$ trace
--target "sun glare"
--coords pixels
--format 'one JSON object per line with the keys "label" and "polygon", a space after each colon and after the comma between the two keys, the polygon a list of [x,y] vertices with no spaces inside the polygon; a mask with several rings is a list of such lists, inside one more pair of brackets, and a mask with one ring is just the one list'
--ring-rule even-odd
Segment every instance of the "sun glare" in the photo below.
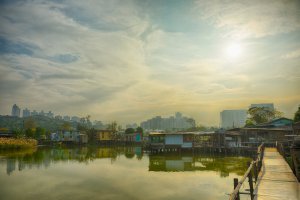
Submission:
{"label": "sun glare", "polygon": [[231,59],[236,59],[240,57],[242,53],[242,49],[240,44],[238,43],[233,43],[229,44],[226,48],[225,51],[226,56]]}

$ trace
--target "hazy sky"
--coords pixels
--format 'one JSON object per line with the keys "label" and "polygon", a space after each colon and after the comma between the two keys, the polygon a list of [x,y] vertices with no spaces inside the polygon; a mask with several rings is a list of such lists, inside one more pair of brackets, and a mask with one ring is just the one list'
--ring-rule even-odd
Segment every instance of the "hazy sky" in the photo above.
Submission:
{"label": "hazy sky", "polygon": [[179,111],[196,119],[197,123],[212,125],[219,125],[219,112],[225,109],[247,109],[251,103],[264,103],[273,102],[276,108],[284,112],[287,117],[292,117],[300,102],[300,1],[294,0],[220,1],[156,0],[93,0],[20,1],[0,0],[0,114],[10,114],[12,105],[16,103],[22,108],[51,110],[56,114],[85,116],[90,113],[91,118],[105,121],[116,120],[120,123],[138,122],[157,115],[167,116]]}

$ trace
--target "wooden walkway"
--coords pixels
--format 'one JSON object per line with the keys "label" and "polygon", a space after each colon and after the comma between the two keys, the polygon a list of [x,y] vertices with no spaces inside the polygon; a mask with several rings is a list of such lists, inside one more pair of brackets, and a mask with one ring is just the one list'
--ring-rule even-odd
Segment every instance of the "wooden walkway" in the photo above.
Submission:
{"label": "wooden walkway", "polygon": [[263,167],[260,175],[258,180],[258,184],[254,192],[256,200],[300,200],[300,185],[297,180],[295,176],[287,163],[284,159],[278,152],[276,148],[265,148],[263,163]]}

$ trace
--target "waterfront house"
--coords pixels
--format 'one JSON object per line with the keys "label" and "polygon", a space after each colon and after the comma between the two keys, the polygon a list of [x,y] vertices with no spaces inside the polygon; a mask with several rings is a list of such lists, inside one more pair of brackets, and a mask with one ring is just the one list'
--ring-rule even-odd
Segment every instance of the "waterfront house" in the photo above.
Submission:
{"label": "waterfront house", "polygon": [[62,141],[62,132],[57,132],[55,133],[56,132],[52,133],[51,132],[50,137],[51,141],[55,142],[59,142]]}
{"label": "waterfront house", "polygon": [[1,129],[0,132],[0,137],[9,138],[15,137],[14,136],[13,132],[6,129]]}
{"label": "waterfront house", "polygon": [[104,143],[109,144],[114,142],[115,141],[115,137],[113,136],[115,136],[114,131],[110,130],[97,130],[94,136],[96,141],[96,142],[100,143]]}
{"label": "waterfront house", "polygon": [[87,134],[79,133],[76,137],[76,143],[81,144],[87,144],[88,142],[88,138]]}
{"label": "waterfront house", "polygon": [[144,140],[143,139],[142,133],[133,133],[131,134],[123,134],[122,137],[122,141],[126,143],[140,143]]}
{"label": "waterfront house", "polygon": [[282,127],[291,127],[293,123],[293,120],[287,118],[281,117],[282,118],[278,118],[266,123],[257,124],[255,127],[267,128]]}
{"label": "waterfront house", "polygon": [[[218,139],[219,139],[218,135],[213,131],[201,131],[199,132],[194,132],[194,146],[201,147],[208,147],[219,146],[220,144]],[[221,141],[223,141],[222,139]]]}
{"label": "waterfront house", "polygon": [[73,142],[75,141],[78,134],[78,132],[68,131],[63,131],[62,133],[62,137],[61,141],[66,142]]}
{"label": "waterfront house", "polygon": [[51,141],[60,142],[71,143],[75,143],[86,144],[88,141],[88,136],[85,134],[81,133],[77,131],[58,131],[58,132],[50,134],[51,140]]}
{"label": "waterfront house", "polygon": [[286,118],[281,118],[275,119],[269,122],[255,125],[256,126],[241,128],[239,132],[241,133],[241,142],[243,146],[255,146],[263,142],[268,145],[275,145],[277,141],[278,142],[287,140],[289,135],[293,135],[293,120]]}
{"label": "waterfront house", "polygon": [[167,133],[153,132],[149,134],[150,144],[151,148],[159,148],[174,149],[189,148],[193,148],[194,144],[193,142],[194,140],[194,133],[192,132],[183,132]]}
{"label": "waterfront house", "polygon": [[225,133],[224,141],[225,147],[241,147],[242,145],[242,141],[241,137],[240,128],[236,128],[228,130]]}
{"label": "waterfront house", "polygon": [[293,125],[293,134],[298,135],[300,135],[300,120],[299,122],[295,122]]}
{"label": "waterfront house", "polygon": [[287,127],[283,126],[285,127],[280,127],[262,128],[258,127],[250,128],[242,128],[241,131],[242,143],[247,146],[252,146],[253,144],[257,145],[256,144],[264,142],[266,144],[274,145],[277,143],[275,142],[285,141],[287,135],[292,135],[293,131],[292,127]]}

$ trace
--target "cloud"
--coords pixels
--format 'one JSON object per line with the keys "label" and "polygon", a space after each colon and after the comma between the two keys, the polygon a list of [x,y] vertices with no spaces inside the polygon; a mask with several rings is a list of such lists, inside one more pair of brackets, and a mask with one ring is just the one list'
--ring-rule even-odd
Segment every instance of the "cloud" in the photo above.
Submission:
{"label": "cloud", "polygon": [[[164,3],[164,9],[158,11],[160,5],[153,1],[151,5],[134,1],[49,1],[35,0],[33,1],[17,1],[1,4],[0,11],[0,88],[1,94],[0,109],[9,114],[11,105],[16,102],[19,106],[39,110],[52,110],[55,114],[84,116],[90,114],[92,118],[106,121],[117,120],[121,123],[138,122],[157,115],[168,116],[176,111],[180,111],[208,124],[218,124],[220,110],[227,108],[248,106],[256,93],[261,96],[268,96],[272,82],[276,81],[276,88],[281,88],[276,98],[280,99],[282,94],[289,95],[295,93],[295,86],[299,81],[299,76],[295,72],[298,66],[294,59],[280,59],[281,52],[275,50],[284,46],[283,51],[291,48],[291,42],[295,50],[299,42],[296,36],[287,41],[284,36],[276,46],[269,36],[298,30],[298,16],[296,3],[292,1],[283,4],[279,1],[272,4],[246,2],[242,5],[237,2],[223,5],[218,1],[208,2],[196,1],[196,10],[189,3],[181,10],[182,4],[172,4]],[[232,37],[238,34],[248,41],[244,41],[245,52],[249,51],[249,56],[244,56],[240,61],[228,62],[220,52],[228,40],[224,41],[223,34]],[[166,11],[169,6],[176,6],[170,16]],[[183,27],[182,23],[192,17],[192,22]],[[178,16],[185,16],[183,20],[175,20]],[[295,54],[287,55],[283,58],[292,58]],[[292,88],[283,92],[282,87]],[[172,25],[164,19],[172,19]],[[283,75],[280,79],[271,78]],[[177,10],[183,11],[177,16]],[[217,29],[212,28],[212,23]]]}
{"label": "cloud", "polygon": [[293,51],[281,56],[282,59],[292,59],[299,58],[300,56],[300,49]]}
{"label": "cloud", "polygon": [[217,27],[222,29],[226,32],[224,36],[235,38],[257,38],[284,33],[300,30],[300,2],[295,0],[286,1],[282,0],[271,1],[262,1],[258,0],[252,1],[231,1],[225,2],[220,0],[208,1],[201,1],[196,1],[197,8],[195,12],[199,12],[202,20],[207,20]]}

